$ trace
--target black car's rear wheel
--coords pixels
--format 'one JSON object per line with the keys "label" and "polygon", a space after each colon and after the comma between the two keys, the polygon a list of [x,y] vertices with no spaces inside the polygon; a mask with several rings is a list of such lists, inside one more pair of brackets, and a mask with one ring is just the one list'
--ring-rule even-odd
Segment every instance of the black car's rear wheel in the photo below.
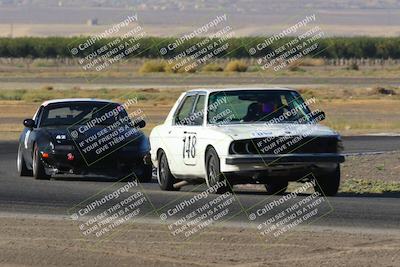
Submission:
{"label": "black car's rear wheel", "polygon": [[170,191],[179,190],[179,188],[174,188],[173,184],[177,182],[175,178],[172,174],[169,167],[168,160],[164,151],[161,151],[158,156],[158,160],[157,177],[159,185],[162,190]]}
{"label": "black car's rear wheel", "polygon": [[26,165],[26,163],[24,159],[22,150],[21,145],[20,145],[18,149],[17,162],[17,170],[19,175],[22,176],[31,176],[33,175],[32,170],[29,170]]}
{"label": "black car's rear wheel", "polygon": [[33,175],[36,178],[34,179],[43,180],[48,180],[52,177],[50,175],[46,174],[45,169],[45,168],[39,154],[40,153],[37,145],[35,144],[34,148],[33,159],[32,163]]}
{"label": "black car's rear wheel", "polygon": [[[217,187],[217,189],[216,193],[221,194],[231,190],[229,185],[228,182],[223,174],[220,170],[220,160],[217,153],[214,148],[209,148],[206,153],[206,180],[208,187]],[[221,185],[223,181],[226,185]]]}

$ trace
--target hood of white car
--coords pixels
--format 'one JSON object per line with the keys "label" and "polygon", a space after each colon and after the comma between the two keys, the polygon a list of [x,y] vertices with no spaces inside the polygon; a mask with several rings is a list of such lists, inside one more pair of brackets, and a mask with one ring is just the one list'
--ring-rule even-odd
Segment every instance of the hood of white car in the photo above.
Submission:
{"label": "hood of white car", "polygon": [[325,126],[316,124],[291,124],[287,123],[275,124],[268,124],[259,123],[255,124],[234,124],[215,126],[215,130],[217,130],[232,137],[235,140],[258,138],[274,137],[279,136],[297,136],[301,135],[306,136],[334,136],[338,135],[338,133]]}

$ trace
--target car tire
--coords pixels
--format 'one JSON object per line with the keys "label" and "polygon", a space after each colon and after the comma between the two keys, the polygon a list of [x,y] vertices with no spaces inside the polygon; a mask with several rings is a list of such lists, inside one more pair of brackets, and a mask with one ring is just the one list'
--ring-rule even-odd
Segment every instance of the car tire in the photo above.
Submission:
{"label": "car tire", "polygon": [[338,166],[332,171],[328,172],[324,172],[320,174],[316,175],[317,184],[314,187],[315,191],[318,192],[323,195],[328,196],[335,196],[338,192],[340,184],[340,167],[338,163]]}
{"label": "car tire", "polygon": [[160,186],[161,189],[167,191],[176,191],[180,189],[178,188],[174,188],[174,184],[176,183],[176,179],[175,178],[172,174],[170,170],[167,157],[164,151],[161,151],[158,156],[158,161],[157,176],[158,182]]}
{"label": "car tire", "polygon": [[[225,176],[221,173],[220,168],[220,160],[218,155],[214,148],[209,148],[206,153],[205,163],[206,167],[206,182],[208,187],[210,188],[214,186],[219,182],[226,180]],[[229,191],[232,191],[228,181],[226,181],[226,186],[219,187],[216,192],[218,194],[222,194]]]}
{"label": "car tire", "polygon": [[138,177],[138,181],[142,183],[150,183],[152,179],[152,165],[143,165],[142,170],[143,170],[143,174],[142,175]]}
{"label": "car tire", "polygon": [[51,175],[46,174],[45,169],[45,168],[41,159],[40,159],[38,146],[35,143],[33,156],[32,163],[33,175],[35,179],[42,180],[50,180],[51,176]]}
{"label": "car tire", "polygon": [[288,181],[274,181],[266,184],[265,185],[266,191],[268,195],[273,195],[277,194],[280,195],[284,194],[287,189],[288,185]]}
{"label": "car tire", "polygon": [[33,176],[32,170],[30,170],[27,168],[26,163],[24,159],[21,147],[21,144],[18,149],[17,160],[17,169],[19,176]]}

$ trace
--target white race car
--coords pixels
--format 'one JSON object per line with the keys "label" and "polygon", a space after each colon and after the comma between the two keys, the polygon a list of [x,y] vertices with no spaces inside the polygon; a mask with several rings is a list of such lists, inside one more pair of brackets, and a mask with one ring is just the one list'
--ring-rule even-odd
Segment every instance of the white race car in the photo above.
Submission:
{"label": "white race car", "polygon": [[281,193],[285,191],[290,180],[303,182],[317,180],[315,190],[330,196],[337,194],[340,181],[340,163],[344,161],[344,156],[340,154],[342,147],[341,139],[338,133],[317,123],[326,117],[324,112],[317,110],[312,112],[309,107],[316,99],[304,100],[297,91],[285,88],[241,89],[202,89],[192,90],[182,94],[173,107],[163,124],[155,127],[150,134],[151,154],[152,163],[156,166],[159,185],[164,190],[176,190],[186,183],[206,182],[209,187],[218,187],[217,192],[224,192],[236,184],[246,184],[251,183],[264,184],[269,194]]}

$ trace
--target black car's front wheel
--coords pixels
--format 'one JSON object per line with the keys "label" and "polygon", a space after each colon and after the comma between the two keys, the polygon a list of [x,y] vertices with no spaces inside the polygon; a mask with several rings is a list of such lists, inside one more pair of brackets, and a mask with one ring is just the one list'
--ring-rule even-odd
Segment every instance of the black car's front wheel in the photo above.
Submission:
{"label": "black car's front wheel", "polygon": [[20,145],[18,149],[17,160],[17,170],[19,175],[22,176],[32,176],[32,170],[29,170],[26,165],[26,163],[24,159],[22,150],[21,145]]}
{"label": "black car's front wheel", "polygon": [[152,179],[152,165],[143,165],[142,170],[143,174],[142,175],[138,177],[138,181],[142,183],[150,183]]}
{"label": "black car's front wheel", "polygon": [[48,180],[52,177],[49,175],[45,172],[45,168],[42,161],[40,157],[40,154],[38,146],[35,144],[34,148],[32,164],[33,174],[34,178],[40,180]]}

